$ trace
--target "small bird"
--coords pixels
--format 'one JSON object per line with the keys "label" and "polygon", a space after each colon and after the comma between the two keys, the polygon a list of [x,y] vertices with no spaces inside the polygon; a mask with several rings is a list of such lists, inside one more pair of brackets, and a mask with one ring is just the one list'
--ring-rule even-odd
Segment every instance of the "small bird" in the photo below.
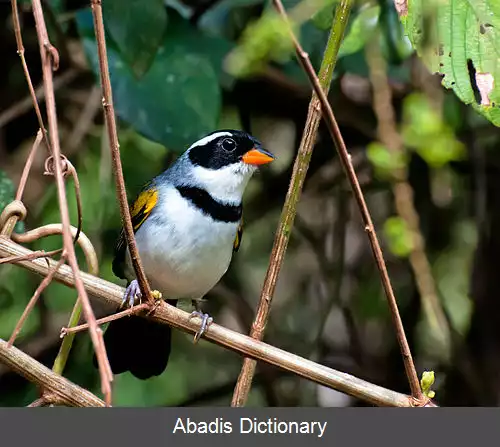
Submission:
{"label": "small bird", "polygon": [[[212,320],[210,316],[201,312],[198,303],[216,284],[227,271],[234,251],[238,251],[242,236],[242,197],[249,180],[259,165],[267,164],[275,159],[274,155],[264,149],[260,142],[247,133],[236,130],[219,130],[205,136],[190,146],[171,167],[156,177],[144,187],[130,207],[131,217],[137,245],[146,276],[153,290],[158,290],[170,304],[176,305],[178,299],[190,299],[196,309],[192,314],[200,317],[202,321],[198,336],[203,333]],[[129,371],[136,377],[143,380],[162,374],[167,365],[171,348],[171,327],[136,316],[130,316],[111,322],[104,336],[109,361],[114,375]],[[132,306],[140,297],[140,292],[122,228],[116,247],[112,266],[115,275],[128,281],[122,304]]]}

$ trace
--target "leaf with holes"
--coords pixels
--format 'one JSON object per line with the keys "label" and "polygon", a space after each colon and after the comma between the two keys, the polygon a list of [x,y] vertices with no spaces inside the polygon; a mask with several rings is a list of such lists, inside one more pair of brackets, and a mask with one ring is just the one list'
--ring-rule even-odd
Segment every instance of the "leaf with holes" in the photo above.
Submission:
{"label": "leaf with holes", "polygon": [[142,77],[149,69],[161,44],[163,35],[167,24],[167,12],[162,0],[130,0],[126,1],[120,0],[105,0],[103,4],[103,12],[106,29],[116,44],[123,58],[130,67],[137,78]]}
{"label": "leaf with holes", "polygon": [[463,102],[470,105],[494,124],[500,127],[500,2],[496,0],[409,0],[398,2],[400,15],[409,38],[421,57],[432,71],[443,74],[443,86],[452,89]]}

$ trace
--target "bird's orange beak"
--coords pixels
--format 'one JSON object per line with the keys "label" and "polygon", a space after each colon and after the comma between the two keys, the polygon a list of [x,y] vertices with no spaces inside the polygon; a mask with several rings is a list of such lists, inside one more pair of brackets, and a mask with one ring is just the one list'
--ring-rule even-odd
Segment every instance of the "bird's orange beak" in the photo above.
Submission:
{"label": "bird's orange beak", "polygon": [[245,163],[252,165],[261,165],[266,164],[272,162],[275,158],[275,156],[269,152],[261,148],[254,147],[243,155],[242,160]]}

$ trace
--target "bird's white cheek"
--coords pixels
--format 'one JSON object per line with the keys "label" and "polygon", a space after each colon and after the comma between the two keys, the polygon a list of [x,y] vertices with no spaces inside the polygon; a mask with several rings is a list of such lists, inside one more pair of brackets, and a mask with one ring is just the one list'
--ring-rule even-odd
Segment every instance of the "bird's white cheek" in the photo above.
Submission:
{"label": "bird's white cheek", "polygon": [[231,203],[237,203],[241,202],[244,191],[252,175],[257,168],[242,162],[238,162],[217,170],[211,170],[198,166],[194,167],[192,178],[194,184],[206,190],[213,198],[222,202]]}

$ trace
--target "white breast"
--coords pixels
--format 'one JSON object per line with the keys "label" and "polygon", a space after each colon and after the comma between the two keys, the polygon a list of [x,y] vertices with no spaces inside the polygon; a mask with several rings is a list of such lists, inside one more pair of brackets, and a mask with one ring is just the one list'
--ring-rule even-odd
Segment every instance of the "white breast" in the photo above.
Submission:
{"label": "white breast", "polygon": [[[238,224],[215,221],[204,214],[187,200],[182,197],[173,186],[162,193],[156,208],[136,233],[136,239],[145,271],[152,288],[161,291],[164,299],[200,299],[217,283],[227,270],[232,256],[233,246]],[[130,257],[127,255],[127,271],[131,273]]]}

